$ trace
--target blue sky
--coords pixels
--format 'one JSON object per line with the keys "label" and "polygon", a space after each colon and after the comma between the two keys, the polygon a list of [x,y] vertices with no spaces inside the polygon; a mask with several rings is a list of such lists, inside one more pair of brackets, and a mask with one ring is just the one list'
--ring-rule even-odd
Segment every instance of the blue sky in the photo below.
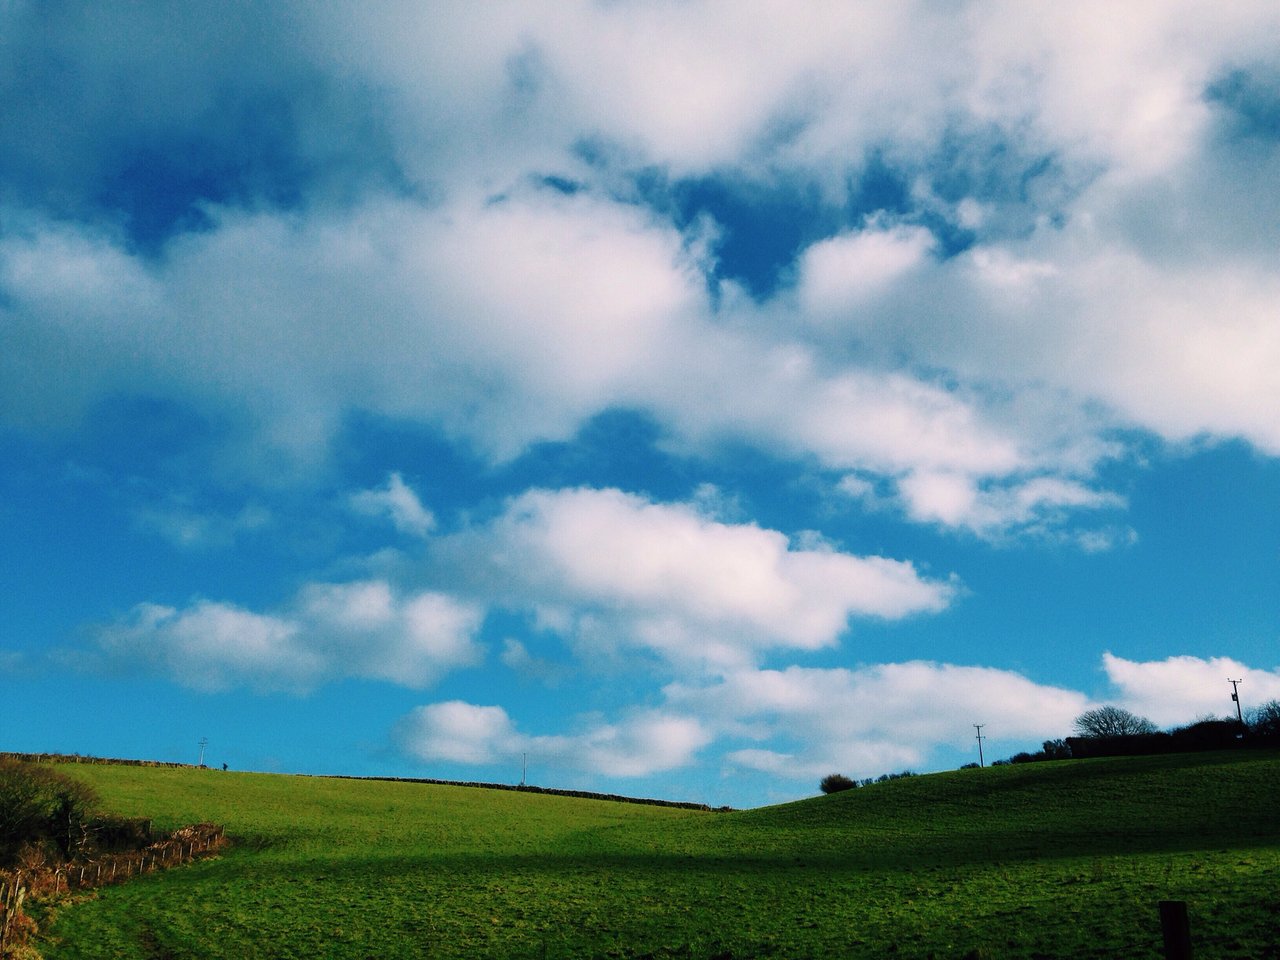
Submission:
{"label": "blue sky", "polygon": [[749,806],[812,794],[821,775],[944,769],[976,759],[973,723],[983,723],[988,758],[1039,747],[1090,706],[1116,702],[1167,726],[1231,711],[1229,676],[1248,707],[1280,696],[1280,270],[1280,77],[1274,5],[651,3],[258,5],[16,3],[0,9],[0,651],[0,748],[194,761],[206,736],[209,761],[242,769],[518,781],[525,756],[531,783]]}

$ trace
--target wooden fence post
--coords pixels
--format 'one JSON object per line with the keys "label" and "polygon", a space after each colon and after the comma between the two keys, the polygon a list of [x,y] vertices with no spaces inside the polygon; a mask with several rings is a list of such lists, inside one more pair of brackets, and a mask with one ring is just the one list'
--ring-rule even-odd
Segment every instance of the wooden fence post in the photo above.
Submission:
{"label": "wooden fence post", "polygon": [[1192,956],[1189,921],[1186,901],[1159,901],[1159,907],[1163,936],[1165,960],[1191,960]]}

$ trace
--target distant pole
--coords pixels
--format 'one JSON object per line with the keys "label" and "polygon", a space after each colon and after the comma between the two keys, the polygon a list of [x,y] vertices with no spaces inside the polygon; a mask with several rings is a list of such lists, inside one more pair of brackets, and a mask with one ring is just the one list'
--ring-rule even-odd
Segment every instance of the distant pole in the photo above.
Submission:
{"label": "distant pole", "polygon": [[981,733],[981,729],[986,724],[974,724],[977,734],[976,738],[978,742],[980,761],[980,768],[985,766],[982,743],[985,738]]}
{"label": "distant pole", "polygon": [[522,787],[526,786],[527,766],[527,752],[522,754],[522,775],[520,784]]}
{"label": "distant pole", "polygon": [[1242,727],[1244,725],[1238,691],[1238,684],[1243,680],[1233,680],[1228,678],[1228,682],[1232,685],[1233,691],[1231,698],[1235,703],[1239,722]]}
{"label": "distant pole", "polygon": [[200,750],[198,765],[200,767],[204,767],[204,759],[205,751],[208,741],[207,737],[202,737],[199,742]]}

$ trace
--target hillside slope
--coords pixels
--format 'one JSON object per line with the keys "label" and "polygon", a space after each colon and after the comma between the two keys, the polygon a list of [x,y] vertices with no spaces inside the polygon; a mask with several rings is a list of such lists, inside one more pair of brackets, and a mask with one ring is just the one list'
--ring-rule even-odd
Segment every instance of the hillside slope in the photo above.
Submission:
{"label": "hillside slope", "polygon": [[438,786],[117,767],[76,767],[121,814],[148,814],[165,824],[206,819],[222,821],[241,844],[227,856],[120,887],[62,912],[43,951],[47,957],[417,957],[1103,957],[1159,957],[1158,900],[1188,900],[1198,957],[1280,957],[1280,755],[1236,752],[1037,764],[912,778],[782,806],[724,814]]}

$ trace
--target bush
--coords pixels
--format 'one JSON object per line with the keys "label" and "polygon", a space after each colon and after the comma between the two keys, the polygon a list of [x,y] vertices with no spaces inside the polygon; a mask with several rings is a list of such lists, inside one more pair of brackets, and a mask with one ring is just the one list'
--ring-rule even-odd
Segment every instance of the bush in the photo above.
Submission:
{"label": "bush", "polygon": [[88,821],[98,798],[90,787],[52,769],[4,758],[0,763],[0,865],[12,863],[23,848],[46,847],[67,860],[87,844],[89,836]]}
{"label": "bush", "polygon": [[855,788],[859,785],[853,780],[842,774],[836,773],[832,773],[823,778],[820,783],[820,788],[824,794],[830,794]]}
{"label": "bush", "polygon": [[1043,742],[1042,749],[1045,759],[1052,760],[1071,759],[1072,755],[1070,747],[1064,739],[1054,739],[1052,740],[1047,740]]}
{"label": "bush", "polygon": [[1235,745],[1241,734],[1241,729],[1236,719],[1218,719],[1209,717],[1195,721],[1189,725],[1171,730],[1170,735],[1174,750],[1183,751],[1197,751],[1229,748]]}

